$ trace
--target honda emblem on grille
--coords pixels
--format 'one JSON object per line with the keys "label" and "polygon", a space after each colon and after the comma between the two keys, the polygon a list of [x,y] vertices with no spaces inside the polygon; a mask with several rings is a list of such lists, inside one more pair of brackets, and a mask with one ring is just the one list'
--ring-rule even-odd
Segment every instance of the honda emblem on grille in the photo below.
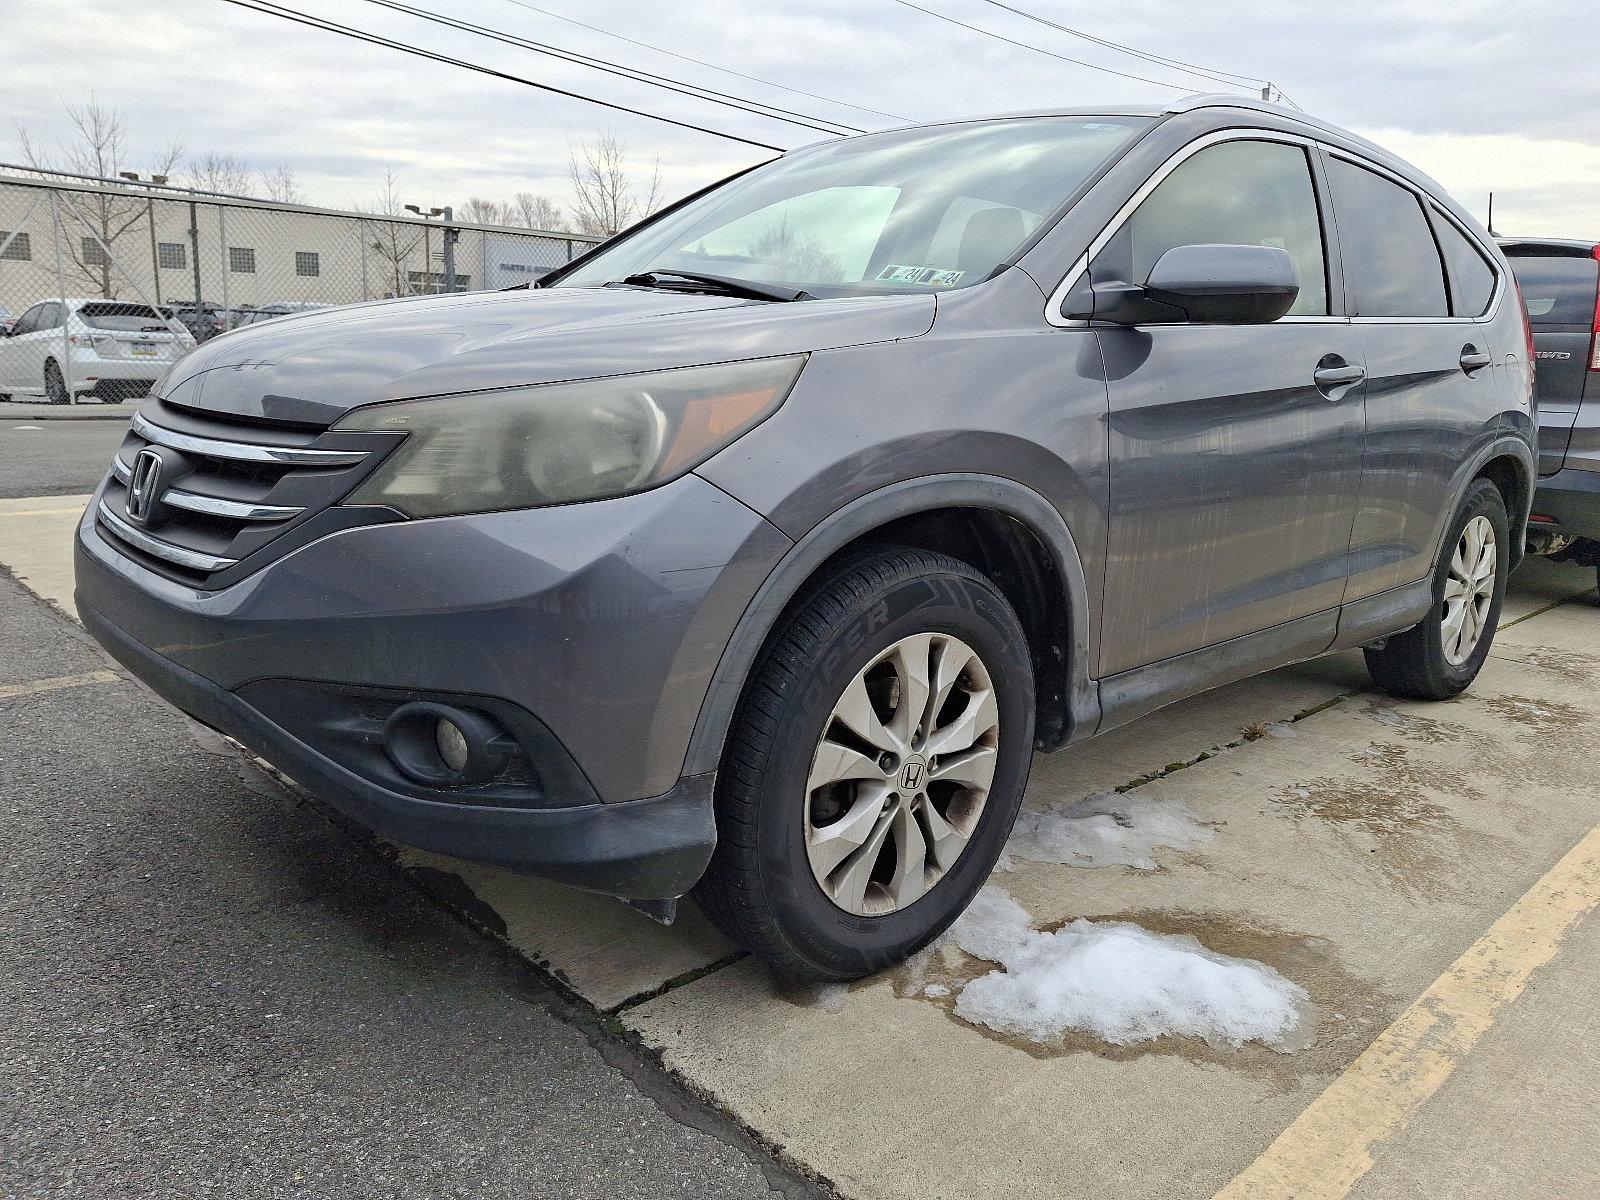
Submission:
{"label": "honda emblem on grille", "polygon": [[144,449],[136,456],[131,472],[125,503],[128,516],[143,523],[150,516],[156,498],[162,464],[161,456],[153,449]]}

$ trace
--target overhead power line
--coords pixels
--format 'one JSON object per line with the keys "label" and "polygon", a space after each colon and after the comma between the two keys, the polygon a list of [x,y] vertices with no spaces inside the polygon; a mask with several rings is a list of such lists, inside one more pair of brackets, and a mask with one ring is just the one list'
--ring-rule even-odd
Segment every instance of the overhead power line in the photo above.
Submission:
{"label": "overhead power line", "polygon": [[519,48],[729,108],[836,136],[866,131],[859,128],[699,86],[532,40],[491,27],[437,13],[396,0],[366,0],[370,4]]}
{"label": "overhead power line", "polygon": [[1185,71],[1219,82],[1237,85],[1241,83],[1270,84],[1266,78],[1235,73],[1161,56],[1097,36],[998,0],[983,0],[992,6],[1094,44],[1125,53],[1153,64]]}
{"label": "overhead power line", "polygon": [[809,98],[898,121],[912,122],[912,118],[871,108],[825,95],[810,92],[685,55],[654,44],[623,35],[520,0],[504,0],[504,2],[532,12],[691,64]]}
{"label": "overhead power line", "polygon": [[222,2],[342,36],[463,69],[666,124],[749,146],[783,153],[785,148],[690,122],[679,120],[609,101],[433,51],[412,44],[320,18],[265,0],[222,0]]}
{"label": "overhead power line", "polygon": [[1117,76],[1134,81],[1167,88],[1186,93],[1194,91],[1192,85],[1168,82],[1137,75],[1054,52],[1045,48],[1025,43],[922,6],[909,0],[894,0],[894,2],[978,34],[1079,66]]}

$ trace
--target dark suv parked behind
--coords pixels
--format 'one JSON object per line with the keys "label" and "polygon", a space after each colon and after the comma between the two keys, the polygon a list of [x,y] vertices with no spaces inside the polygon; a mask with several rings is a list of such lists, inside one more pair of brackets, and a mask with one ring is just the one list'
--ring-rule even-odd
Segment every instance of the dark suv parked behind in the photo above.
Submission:
{"label": "dark suv parked behind", "polygon": [[239,739],[382,835],[620,895],[666,919],[690,889],[720,926],[788,973],[849,979],[922,947],[953,920],[988,875],[1012,827],[1034,750],[1059,749],[1216,684],[1333,650],[1364,646],[1377,683],[1402,696],[1444,698],[1468,686],[1490,650],[1506,575],[1521,549],[1535,463],[1527,332],[1505,260],[1479,227],[1429,180],[1369,142],[1274,106],[1216,96],[1143,111],[1072,110],[899,129],[800,149],[687,198],[524,291],[394,301],[279,318],[203,346],[174,368],[142,410],[77,534],[78,604],[86,624],[114,654],[177,706]]}
{"label": "dark suv parked behind", "polygon": [[1516,275],[1531,321],[1536,356],[1539,435],[1539,479],[1529,530],[1533,549],[1600,569],[1600,247],[1591,242],[1547,239],[1501,239],[1500,243]]}

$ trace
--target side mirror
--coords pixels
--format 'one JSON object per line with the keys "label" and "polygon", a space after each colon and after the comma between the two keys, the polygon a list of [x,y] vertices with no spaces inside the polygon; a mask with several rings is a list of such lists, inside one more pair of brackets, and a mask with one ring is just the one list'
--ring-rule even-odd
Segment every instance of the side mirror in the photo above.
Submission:
{"label": "side mirror", "polygon": [[1287,251],[1275,246],[1213,245],[1176,246],[1163,254],[1151,271],[1144,288],[1151,299],[1183,310],[1190,322],[1228,324],[1261,324],[1276,321],[1291,309],[1298,295],[1298,276],[1293,260]]}
{"label": "side mirror", "polygon": [[1210,324],[1264,324],[1276,321],[1290,311],[1299,293],[1296,266],[1286,250],[1271,246],[1200,244],[1174,247],[1160,257],[1142,286],[1116,281],[1095,284],[1091,289],[1076,289],[1066,305],[1068,318],[1091,319],[1131,325],[1187,322]]}

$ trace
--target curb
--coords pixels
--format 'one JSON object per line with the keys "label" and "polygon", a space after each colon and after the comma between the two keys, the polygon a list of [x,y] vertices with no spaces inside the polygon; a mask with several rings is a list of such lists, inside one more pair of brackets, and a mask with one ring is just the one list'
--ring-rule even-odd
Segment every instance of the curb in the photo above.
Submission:
{"label": "curb", "polygon": [[128,404],[57,405],[10,402],[0,402],[0,422],[92,421],[129,420],[136,406]]}

